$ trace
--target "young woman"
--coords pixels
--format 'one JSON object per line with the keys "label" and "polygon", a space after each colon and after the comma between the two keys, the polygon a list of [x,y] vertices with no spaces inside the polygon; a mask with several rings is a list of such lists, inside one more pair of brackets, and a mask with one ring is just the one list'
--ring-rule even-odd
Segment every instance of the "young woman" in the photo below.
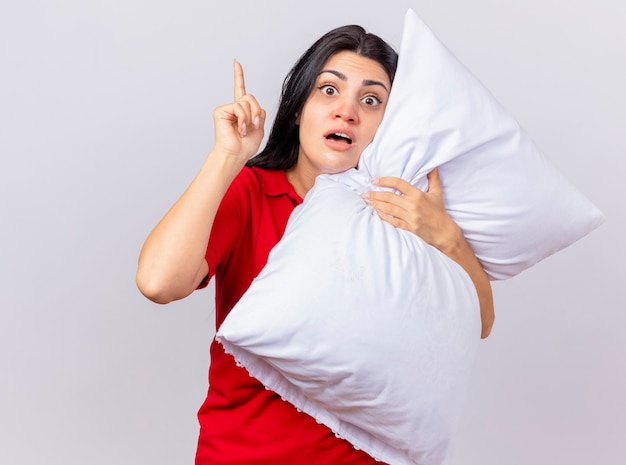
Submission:
{"label": "young woman", "polygon": [[[264,266],[270,250],[281,238],[292,210],[301,202],[319,174],[341,172],[356,166],[363,149],[371,142],[384,114],[397,64],[397,54],[381,39],[357,26],[347,26],[332,31],[320,38],[298,61],[285,80],[278,112],[265,149],[255,157],[263,137],[266,113],[252,95],[246,93],[242,65],[235,63],[235,93],[233,102],[219,107],[214,112],[215,144],[195,179],[146,239],[139,261],[137,283],[142,293],[155,302],[164,303],[183,298],[216,276],[216,323],[218,327]],[[196,457],[196,465],[311,464],[319,465],[374,464],[375,460],[334,435],[328,428],[293,407],[252,378],[214,340],[212,344],[208,395],[199,412],[201,429]],[[493,320],[493,306],[489,281],[458,227],[445,212],[438,174],[435,170],[429,176],[430,189],[424,193],[399,178],[386,177],[378,180],[378,184],[395,188],[400,194],[372,191],[366,199],[385,221],[419,235],[461,265],[471,277],[478,293],[483,321],[483,337],[488,336]]]}

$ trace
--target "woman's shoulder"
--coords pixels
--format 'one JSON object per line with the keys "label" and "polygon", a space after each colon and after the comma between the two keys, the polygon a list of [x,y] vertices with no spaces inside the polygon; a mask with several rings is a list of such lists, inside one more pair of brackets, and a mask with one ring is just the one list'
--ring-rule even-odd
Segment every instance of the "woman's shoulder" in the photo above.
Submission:
{"label": "woman's shoulder", "polygon": [[231,183],[228,190],[230,193],[240,191],[257,191],[261,189],[261,184],[259,176],[256,172],[252,167],[244,166]]}

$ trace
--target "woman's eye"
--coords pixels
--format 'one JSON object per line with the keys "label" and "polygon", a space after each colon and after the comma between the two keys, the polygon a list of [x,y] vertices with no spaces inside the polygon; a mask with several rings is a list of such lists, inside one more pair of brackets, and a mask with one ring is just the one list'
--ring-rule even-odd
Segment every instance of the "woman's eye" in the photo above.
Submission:
{"label": "woman's eye", "polygon": [[331,96],[336,94],[337,90],[331,85],[323,85],[318,88],[326,95],[327,95]]}
{"label": "woman's eye", "polygon": [[366,96],[361,100],[365,105],[372,106],[377,106],[381,104],[382,102],[380,99],[375,96]]}

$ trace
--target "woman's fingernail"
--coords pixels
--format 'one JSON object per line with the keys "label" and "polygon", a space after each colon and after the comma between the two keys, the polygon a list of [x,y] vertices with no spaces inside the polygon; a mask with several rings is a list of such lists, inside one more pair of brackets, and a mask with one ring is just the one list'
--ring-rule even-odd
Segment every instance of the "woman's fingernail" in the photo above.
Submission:
{"label": "woman's fingernail", "polygon": [[372,179],[372,184],[377,185],[379,184],[379,179],[377,178],[373,180]]}
{"label": "woman's fingernail", "polygon": [[241,133],[240,131],[241,137],[245,137],[247,134],[247,126],[245,122],[242,124]]}
{"label": "woman's fingernail", "polygon": [[260,117],[258,116],[256,116],[254,120],[254,125],[256,129],[259,129],[260,125]]}

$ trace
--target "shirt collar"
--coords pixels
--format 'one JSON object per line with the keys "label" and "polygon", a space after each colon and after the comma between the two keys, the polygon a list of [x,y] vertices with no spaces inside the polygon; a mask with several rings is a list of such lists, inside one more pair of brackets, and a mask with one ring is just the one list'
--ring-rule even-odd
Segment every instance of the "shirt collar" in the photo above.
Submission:
{"label": "shirt collar", "polygon": [[300,197],[296,192],[293,186],[289,183],[285,170],[272,170],[256,167],[252,167],[258,178],[261,184],[262,189],[266,196],[273,197],[284,195],[286,195],[299,204],[304,200]]}

